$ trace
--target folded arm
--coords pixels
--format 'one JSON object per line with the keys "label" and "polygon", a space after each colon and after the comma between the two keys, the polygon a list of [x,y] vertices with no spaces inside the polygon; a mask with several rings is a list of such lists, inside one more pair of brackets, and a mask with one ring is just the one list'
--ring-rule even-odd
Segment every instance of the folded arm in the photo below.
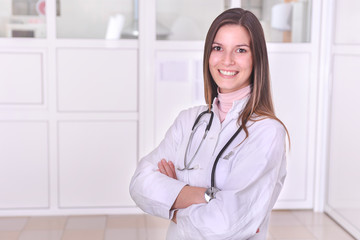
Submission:
{"label": "folded arm", "polygon": [[171,218],[171,209],[189,206],[190,203],[183,202],[181,199],[188,201],[188,193],[193,194],[194,190],[200,190],[195,188],[189,187],[184,188],[187,184],[176,179],[175,169],[173,166],[173,175],[168,175],[162,174],[159,170],[158,162],[162,159],[173,159],[177,154],[178,149],[184,137],[184,133],[191,129],[191,122],[187,119],[195,119],[199,112],[203,111],[202,107],[195,110],[197,111],[182,111],[177,118],[174,123],[167,132],[165,137],[158,147],[146,156],[141,159],[131,180],[129,190],[132,198],[143,211],[152,215],[164,218]]}
{"label": "folded arm", "polygon": [[[174,203],[171,208],[172,209],[181,209],[186,208],[194,204],[206,203],[204,196],[205,190],[206,192],[206,188],[189,186],[190,185],[187,185],[182,188],[177,197]],[[165,159],[162,159],[158,164],[159,171],[163,174],[171,178],[176,179],[177,179],[175,168],[174,164],[170,161],[166,161]],[[172,219],[176,224],[176,213],[175,213]]]}

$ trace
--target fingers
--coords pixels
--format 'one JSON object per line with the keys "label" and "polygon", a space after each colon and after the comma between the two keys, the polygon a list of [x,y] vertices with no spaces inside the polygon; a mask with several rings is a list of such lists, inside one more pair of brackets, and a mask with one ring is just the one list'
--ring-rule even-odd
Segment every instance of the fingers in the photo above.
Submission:
{"label": "fingers", "polygon": [[177,179],[175,168],[174,164],[172,163],[174,162],[169,161],[169,165],[170,167],[174,177],[172,178]]}
{"label": "fingers", "polygon": [[174,173],[171,168],[169,163],[164,159],[161,160],[161,161],[165,169],[166,173],[166,175],[172,178],[174,178]]}
{"label": "fingers", "polygon": [[162,159],[162,160],[158,162],[158,167],[160,172],[163,174],[167,175],[167,176],[172,178],[177,179],[175,168],[174,164],[170,161],[168,162],[164,159]]}
{"label": "fingers", "polygon": [[158,164],[159,171],[163,174],[167,175],[165,168],[162,163],[162,161],[159,161]]}

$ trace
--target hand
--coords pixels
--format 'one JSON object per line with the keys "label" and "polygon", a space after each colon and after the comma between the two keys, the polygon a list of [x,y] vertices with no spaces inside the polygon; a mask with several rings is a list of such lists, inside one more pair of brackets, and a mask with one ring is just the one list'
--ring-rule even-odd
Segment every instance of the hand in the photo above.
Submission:
{"label": "hand", "polygon": [[177,179],[175,168],[174,164],[170,161],[167,162],[165,159],[162,159],[162,160],[158,162],[158,167],[160,172],[165,175],[174,179]]}

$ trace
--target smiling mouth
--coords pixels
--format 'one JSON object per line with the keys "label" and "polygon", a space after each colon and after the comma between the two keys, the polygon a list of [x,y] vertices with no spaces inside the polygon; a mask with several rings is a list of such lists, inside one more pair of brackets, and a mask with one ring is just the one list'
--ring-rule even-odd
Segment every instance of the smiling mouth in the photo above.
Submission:
{"label": "smiling mouth", "polygon": [[222,75],[229,76],[233,76],[237,74],[239,72],[237,71],[233,71],[219,70],[219,71]]}

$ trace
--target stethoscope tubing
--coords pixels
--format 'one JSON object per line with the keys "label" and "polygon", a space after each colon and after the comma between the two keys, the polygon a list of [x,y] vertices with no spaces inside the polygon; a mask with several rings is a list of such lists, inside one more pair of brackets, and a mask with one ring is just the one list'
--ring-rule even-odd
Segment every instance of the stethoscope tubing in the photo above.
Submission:
{"label": "stethoscope tubing", "polygon": [[[179,168],[177,169],[181,171],[186,170],[193,170],[194,168],[195,167],[190,167],[193,161],[197,155],[206,137],[208,131],[206,129],[205,131],[199,146],[197,148],[193,156],[187,164],[187,154],[184,155],[184,168]],[[193,129],[189,138],[189,140],[186,147],[185,153],[188,153],[190,147],[190,143],[192,143],[193,138],[196,131],[200,126],[200,124]]]}
{"label": "stethoscope tubing", "polygon": [[220,151],[217,156],[214,162],[211,174],[211,188],[215,188],[215,174],[217,165],[219,160],[223,153],[228,147],[241,131],[242,130],[242,126],[241,125],[238,129],[228,141],[225,145]]}
{"label": "stethoscope tubing", "polygon": [[[213,111],[209,110],[204,110],[206,111],[201,112],[196,119],[192,127],[192,131],[187,144],[184,157],[184,167],[182,168],[178,167],[177,169],[180,171],[189,170],[193,170],[194,168],[195,167],[190,167],[198,152],[201,147],[201,146],[207,135],[207,134],[211,127],[213,119],[214,114]],[[198,127],[197,125],[203,115],[208,114],[206,113],[211,113],[210,118],[205,130],[200,144],[197,148],[193,156],[190,161],[190,162],[187,163],[187,154],[195,132]]]}
{"label": "stethoscope tubing", "polygon": [[[202,144],[206,137],[208,132],[211,128],[214,114],[212,110],[208,110],[201,112],[196,119],[193,125],[192,130],[186,149],[184,159],[184,168],[179,168],[177,169],[181,171],[186,170],[193,170],[194,168],[195,167],[190,168],[190,166],[198,152]],[[197,127],[195,126],[199,123],[200,119],[204,115],[208,113],[209,113],[211,114],[210,118],[205,130],[202,141],[196,150],[194,155],[188,164],[187,162],[186,164],[187,158],[187,154],[190,143],[192,140],[194,134],[194,130],[196,131]],[[242,126],[241,125],[233,135],[222,148],[218,154],[215,160],[212,168],[211,177],[211,188],[213,189],[217,189],[215,186],[215,174],[217,165],[219,160],[224,152],[242,130]]]}
{"label": "stethoscope tubing", "polygon": [[212,125],[213,118],[214,114],[212,110],[206,110],[202,112],[201,112],[197,118],[196,119],[193,125],[192,130],[193,131],[195,127],[203,115],[209,113],[211,114],[209,121],[209,123],[208,123],[205,131],[209,131]]}

